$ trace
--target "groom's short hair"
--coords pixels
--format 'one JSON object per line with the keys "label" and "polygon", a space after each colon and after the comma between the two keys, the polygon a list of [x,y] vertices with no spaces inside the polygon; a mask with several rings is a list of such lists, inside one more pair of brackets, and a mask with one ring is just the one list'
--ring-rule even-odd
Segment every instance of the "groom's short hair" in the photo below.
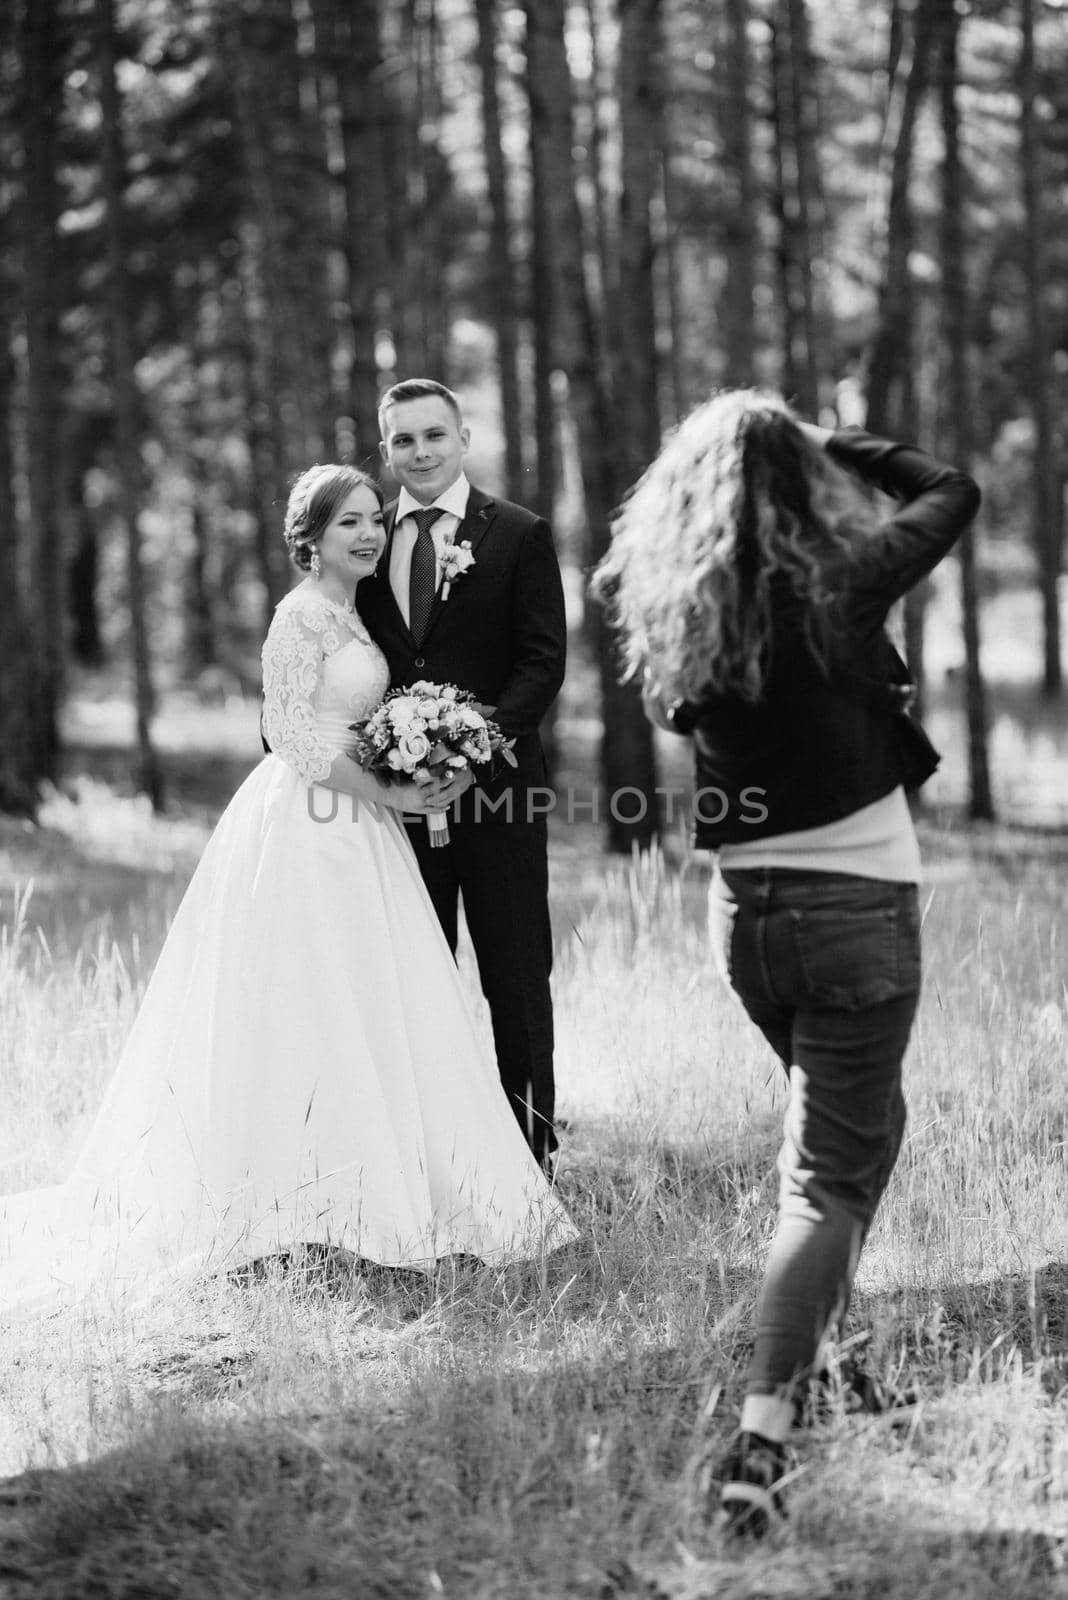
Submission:
{"label": "groom's short hair", "polygon": [[435,380],[423,378],[415,378],[400,381],[389,388],[381,398],[377,415],[381,439],[386,438],[386,411],[393,405],[423,398],[434,397],[442,399],[447,403],[455,415],[458,427],[463,425],[462,409],[458,398],[454,392]]}

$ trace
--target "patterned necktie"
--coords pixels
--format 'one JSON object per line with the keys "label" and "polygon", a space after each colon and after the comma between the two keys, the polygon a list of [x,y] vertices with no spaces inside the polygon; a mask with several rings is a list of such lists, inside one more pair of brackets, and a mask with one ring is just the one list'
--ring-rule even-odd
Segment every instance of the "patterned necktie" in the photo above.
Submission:
{"label": "patterned necktie", "polygon": [[433,524],[443,513],[439,508],[431,507],[408,513],[416,523],[418,533],[412,550],[409,583],[409,622],[410,630],[417,643],[421,643],[424,636],[436,593],[437,583],[437,559],[431,528]]}

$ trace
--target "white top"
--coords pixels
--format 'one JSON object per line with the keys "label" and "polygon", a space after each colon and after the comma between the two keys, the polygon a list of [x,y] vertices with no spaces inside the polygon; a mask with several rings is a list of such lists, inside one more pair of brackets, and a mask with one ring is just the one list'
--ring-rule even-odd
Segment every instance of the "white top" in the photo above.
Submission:
{"label": "white top", "polygon": [[919,848],[904,789],[900,786],[886,796],[834,822],[817,827],[740,843],[723,845],[717,854],[720,869],[744,869],[769,867],[841,873],[880,880],[915,883],[921,878]]}
{"label": "white top", "polygon": [[[390,563],[390,584],[405,623],[410,626],[409,589],[411,559],[418,529],[410,513],[425,508],[403,487],[398,499]],[[440,586],[442,557],[447,544],[451,543],[466,512],[470,486],[465,474],[461,472],[457,479],[430,504],[443,512],[430,529],[438,561],[436,587]]]}

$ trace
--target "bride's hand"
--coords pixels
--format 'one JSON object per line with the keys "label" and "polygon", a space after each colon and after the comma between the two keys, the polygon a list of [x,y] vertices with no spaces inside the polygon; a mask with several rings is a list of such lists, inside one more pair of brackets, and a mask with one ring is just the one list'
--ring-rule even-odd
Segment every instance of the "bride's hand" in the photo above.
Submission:
{"label": "bride's hand", "polygon": [[418,783],[410,779],[403,779],[395,783],[383,786],[383,802],[392,808],[405,813],[425,816],[444,813],[451,801],[442,797],[442,787],[435,779],[428,782]]}

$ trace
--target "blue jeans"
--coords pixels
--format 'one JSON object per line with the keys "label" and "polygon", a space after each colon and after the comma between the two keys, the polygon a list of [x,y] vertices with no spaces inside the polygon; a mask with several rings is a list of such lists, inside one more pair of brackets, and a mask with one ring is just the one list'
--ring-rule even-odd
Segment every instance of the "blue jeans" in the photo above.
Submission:
{"label": "blue jeans", "polygon": [[824,1334],[846,1308],[860,1250],[899,1153],[906,1119],[900,1072],[918,1001],[921,975],[918,891],[914,885],[825,872],[760,868],[715,872],[710,893],[709,922],[714,958],[723,976],[777,1054],[789,1078],[789,1098],[779,1159],[780,1185],[779,1217],[757,1309],[755,1345],[747,1383],[748,1394],[776,1394],[810,1371]]}

